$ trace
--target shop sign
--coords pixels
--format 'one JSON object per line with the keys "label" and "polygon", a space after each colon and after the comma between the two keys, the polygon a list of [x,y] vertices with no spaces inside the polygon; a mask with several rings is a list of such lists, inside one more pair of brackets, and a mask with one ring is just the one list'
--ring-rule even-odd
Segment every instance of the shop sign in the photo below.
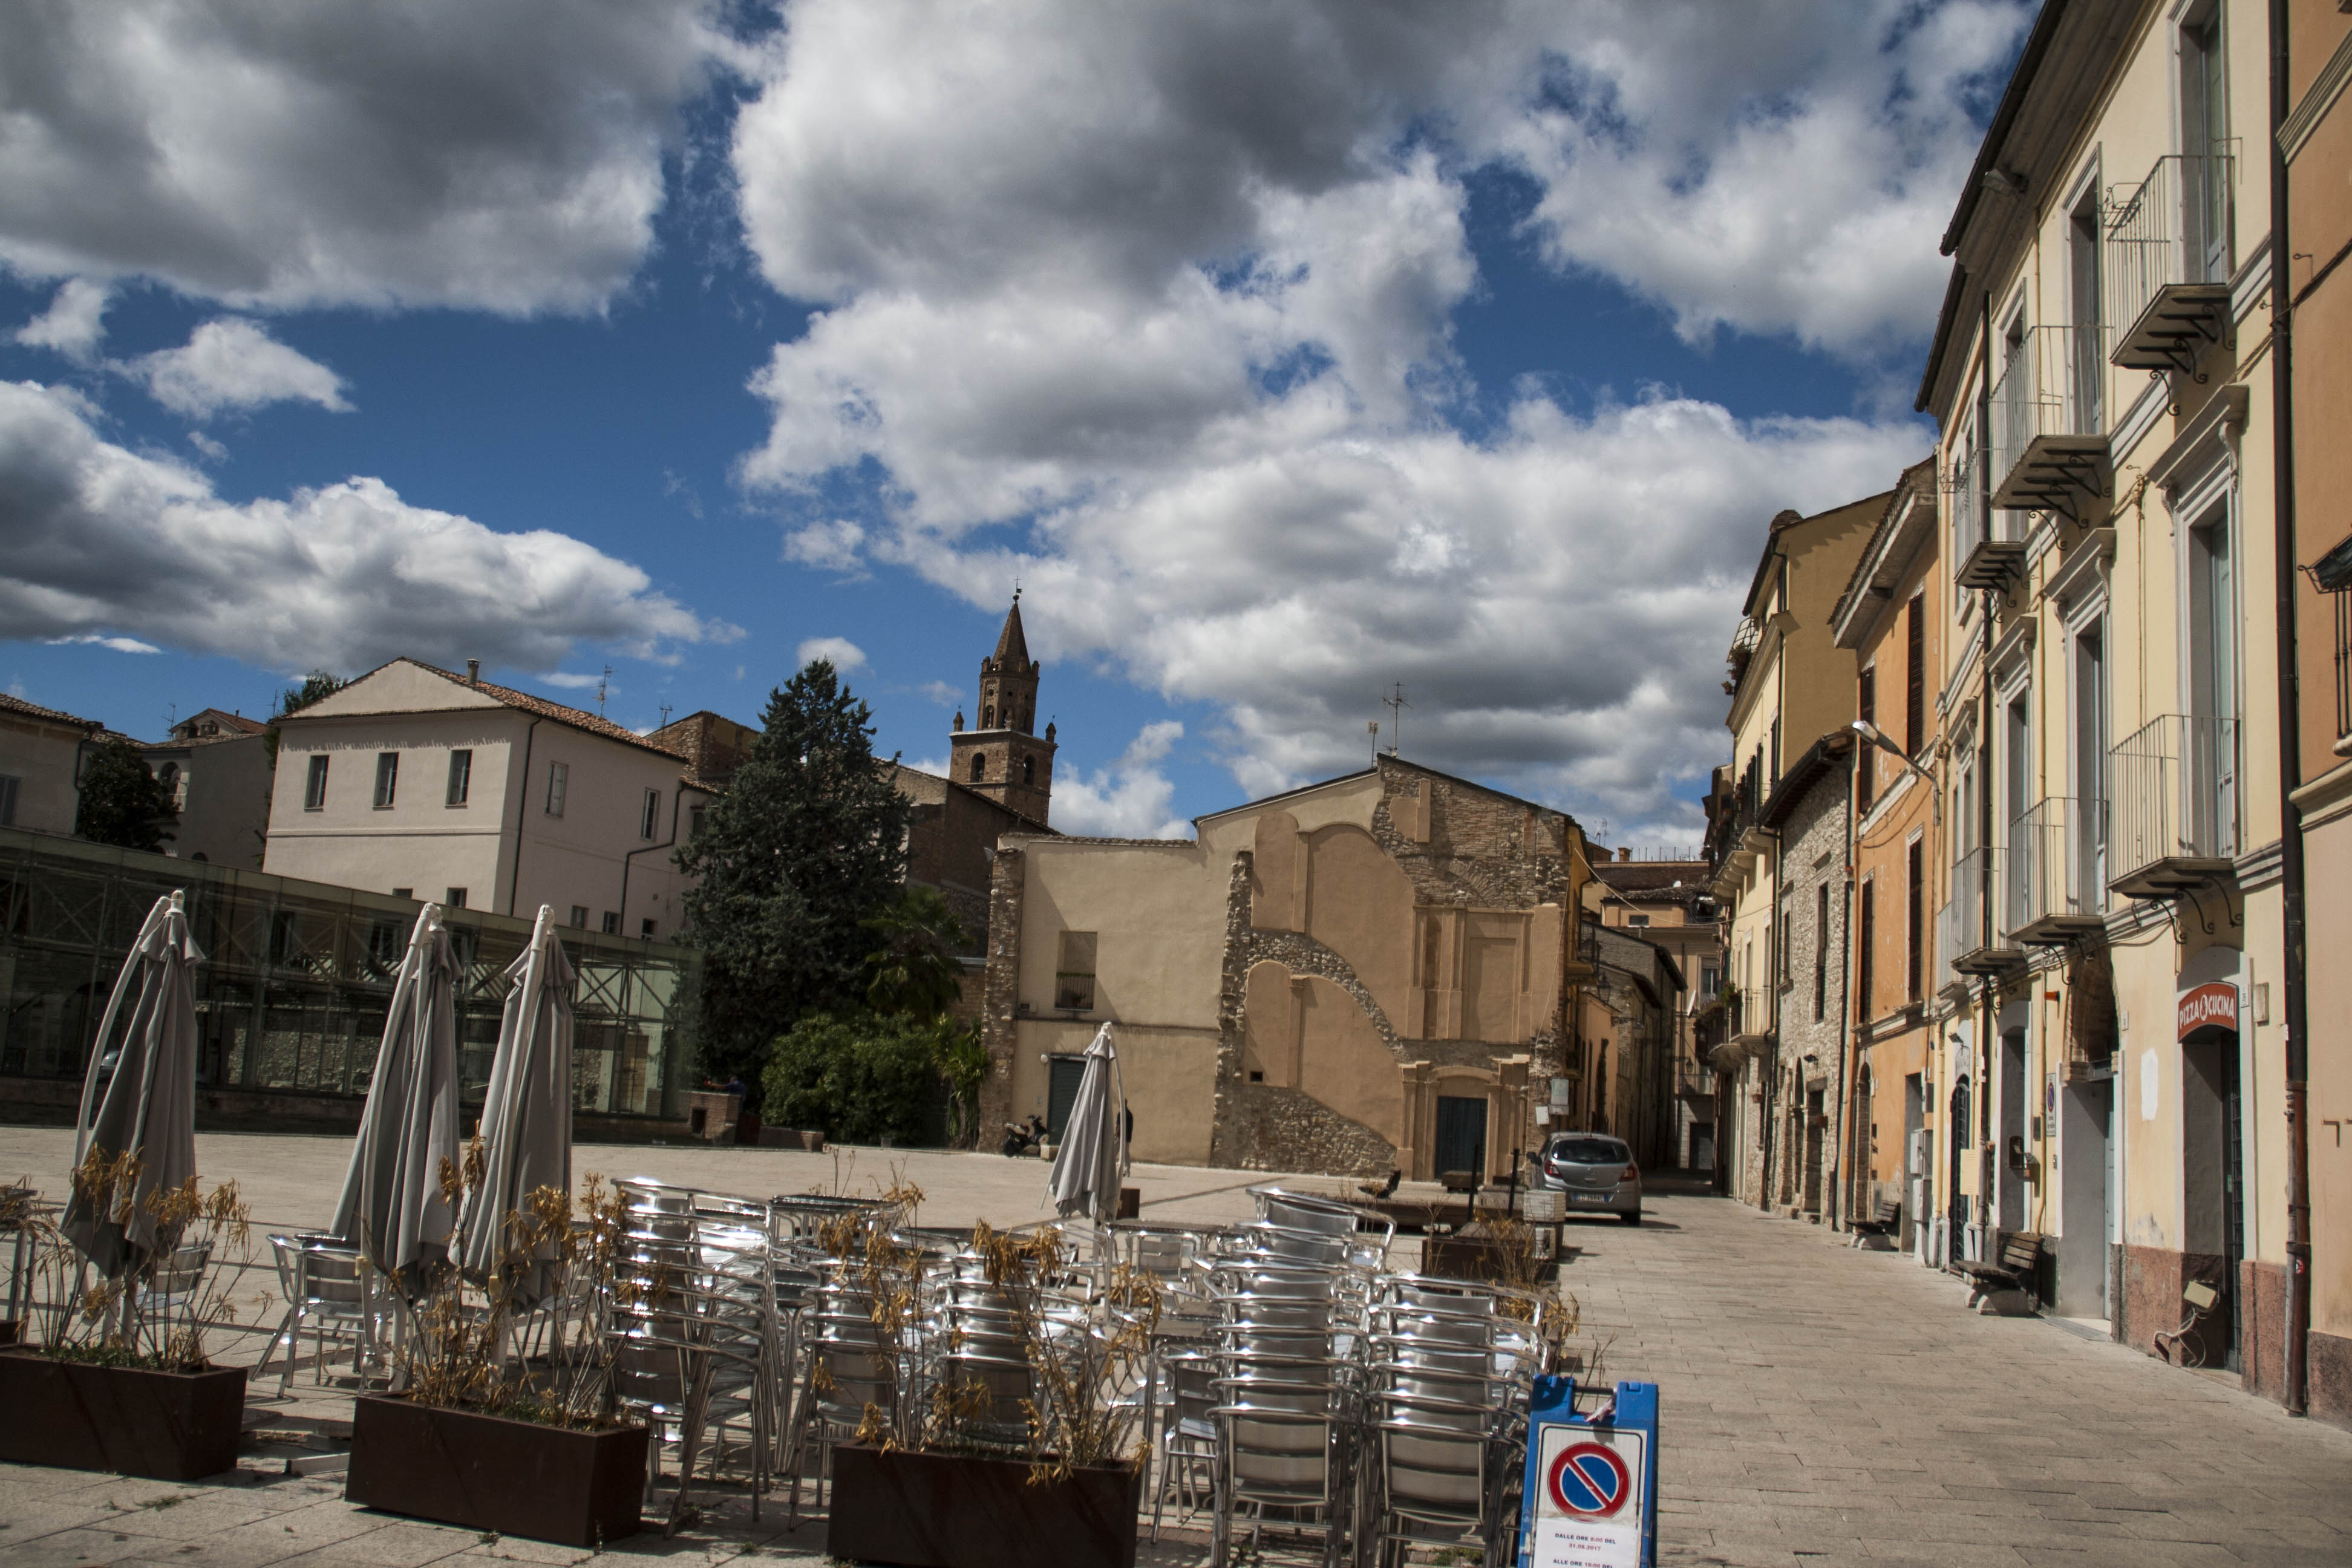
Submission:
{"label": "shop sign", "polygon": [[2239,1025],[2239,993],[2235,984],[2224,981],[2198,985],[2179,994],[2177,1005],[2177,1039],[2185,1040],[2198,1029],[2210,1026],[2235,1032]]}

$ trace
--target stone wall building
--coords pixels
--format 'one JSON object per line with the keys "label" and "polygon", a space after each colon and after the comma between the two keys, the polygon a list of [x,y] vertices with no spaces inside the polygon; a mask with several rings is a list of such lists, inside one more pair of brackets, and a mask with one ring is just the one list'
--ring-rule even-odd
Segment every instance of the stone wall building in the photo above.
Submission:
{"label": "stone wall building", "polygon": [[1684,993],[1672,1018],[1672,1047],[1665,1068],[1674,1106],[1662,1147],[1665,1165],[1712,1172],[1717,1142],[1713,1076],[1700,1051],[1700,1022],[1723,988],[1723,931],[1711,889],[1711,868],[1704,859],[1636,860],[1622,848],[1616,859],[1599,859],[1587,906],[1604,927],[1649,942],[1671,957]]}
{"label": "stone wall building", "polygon": [[1589,917],[1584,921],[1582,951],[1591,963],[1591,977],[1572,987],[1571,1034],[1568,1050],[1569,1114],[1552,1107],[1551,1125],[1610,1132],[1626,1140],[1637,1162],[1645,1167],[1675,1165],[1677,1131],[1672,1089],[1676,1042],[1685,988],[1684,973],[1662,944]]}
{"label": "stone wall building", "polygon": [[1775,981],[1780,1025],[1773,1052],[1761,1074],[1764,1120],[1769,1123],[1769,1163],[1762,1206],[1816,1220],[1840,1217],[1836,1189],[1851,1048],[1847,986],[1851,883],[1851,776],[1856,737],[1842,728],[1816,739],[1785,773],[1759,823],[1779,840],[1780,963]]}
{"label": "stone wall building", "polygon": [[1115,1022],[1139,1159],[1426,1179],[1454,1169],[1501,1181],[1535,1135],[1534,1104],[1567,1069],[1562,1047],[1570,986],[1592,973],[1567,938],[1589,872],[1578,825],[1560,813],[1390,756],[1368,770],[1199,818],[1195,840],[1139,841],[1009,835],[1000,844],[992,879],[984,1023],[993,1068],[982,1096],[984,1124],[1037,1112],[1057,1127],[1085,1046],[1101,1022]]}

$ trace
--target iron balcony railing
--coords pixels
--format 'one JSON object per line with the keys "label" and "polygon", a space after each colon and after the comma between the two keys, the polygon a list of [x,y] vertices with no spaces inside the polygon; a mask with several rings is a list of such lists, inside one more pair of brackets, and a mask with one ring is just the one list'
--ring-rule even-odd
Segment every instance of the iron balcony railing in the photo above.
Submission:
{"label": "iron balcony railing", "polygon": [[2005,967],[2018,951],[1997,919],[1988,926],[1984,919],[1988,897],[1996,914],[2002,910],[2004,858],[1997,847],[1984,847],[1962,854],[1954,862],[1952,886],[1956,948],[1955,969],[1964,973],[1981,973]]}
{"label": "iron balcony railing", "polygon": [[1959,910],[1956,901],[1946,903],[1937,910],[1936,922],[1935,970],[1929,978],[1932,988],[1939,991],[1958,978],[1955,963],[1963,949],[1960,939]]}
{"label": "iron balcony railing", "polygon": [[2240,846],[2238,721],[2209,716],[2167,715],[2155,720],[2113,748],[2109,772],[2114,826],[2109,848],[2111,887],[2136,897],[2161,893],[2164,878],[2197,878],[2236,858]]}
{"label": "iron balcony railing", "polygon": [[1996,489],[2005,484],[2035,439],[2043,437],[2092,437],[2105,434],[2105,331],[2096,324],[2032,327],[2011,342],[2007,362],[1991,395],[1994,439],[1993,474]]}
{"label": "iron balcony railing", "polygon": [[2066,935],[2070,928],[2100,923],[2106,906],[2106,802],[2053,796],[2013,820],[2009,837],[2003,930],[2021,940],[2047,942]]}
{"label": "iron balcony railing", "polygon": [[1972,445],[1959,451],[1943,487],[1951,510],[1955,562],[1967,561],[1987,537],[1988,511],[1981,456]]}
{"label": "iron balcony railing", "polygon": [[2130,368],[2194,368],[2189,345],[2197,338],[2219,338],[2212,289],[2221,289],[2220,310],[2226,315],[2226,287],[2231,272],[2231,237],[2236,160],[2228,153],[2217,150],[2161,157],[2141,183],[2110,188],[2104,221],[2105,236],[2103,258],[2108,321],[2115,327],[2114,363]]}
{"label": "iron balcony railing", "polygon": [[2031,328],[2010,341],[2005,366],[1991,394],[1993,508],[1997,538],[2021,539],[2024,514],[2047,510],[2079,519],[2088,503],[2107,492],[2110,458],[2105,432],[2106,362],[2105,329],[2095,324]]}

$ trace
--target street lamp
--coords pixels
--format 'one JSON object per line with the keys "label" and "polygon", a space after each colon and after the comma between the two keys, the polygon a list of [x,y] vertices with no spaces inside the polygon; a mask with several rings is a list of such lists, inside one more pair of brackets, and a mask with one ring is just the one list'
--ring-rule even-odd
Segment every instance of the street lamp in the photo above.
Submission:
{"label": "street lamp", "polygon": [[1919,767],[1902,748],[1897,745],[1869,720],[1856,719],[1849,727],[1864,743],[1885,751],[1895,756],[1907,770],[1922,778],[1929,788],[1934,822],[1941,826],[1941,804],[1940,792],[1934,774]]}

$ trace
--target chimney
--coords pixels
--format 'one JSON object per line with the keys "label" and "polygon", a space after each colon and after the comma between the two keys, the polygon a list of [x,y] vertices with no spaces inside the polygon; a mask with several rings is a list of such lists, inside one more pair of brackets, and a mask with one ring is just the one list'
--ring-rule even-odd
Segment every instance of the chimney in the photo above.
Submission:
{"label": "chimney", "polygon": [[1631,862],[1633,856],[1631,847],[1618,847],[1615,858],[1621,863],[1626,863]]}
{"label": "chimney", "polygon": [[478,658],[469,658],[467,662],[467,681],[469,686],[478,686],[480,665]]}

